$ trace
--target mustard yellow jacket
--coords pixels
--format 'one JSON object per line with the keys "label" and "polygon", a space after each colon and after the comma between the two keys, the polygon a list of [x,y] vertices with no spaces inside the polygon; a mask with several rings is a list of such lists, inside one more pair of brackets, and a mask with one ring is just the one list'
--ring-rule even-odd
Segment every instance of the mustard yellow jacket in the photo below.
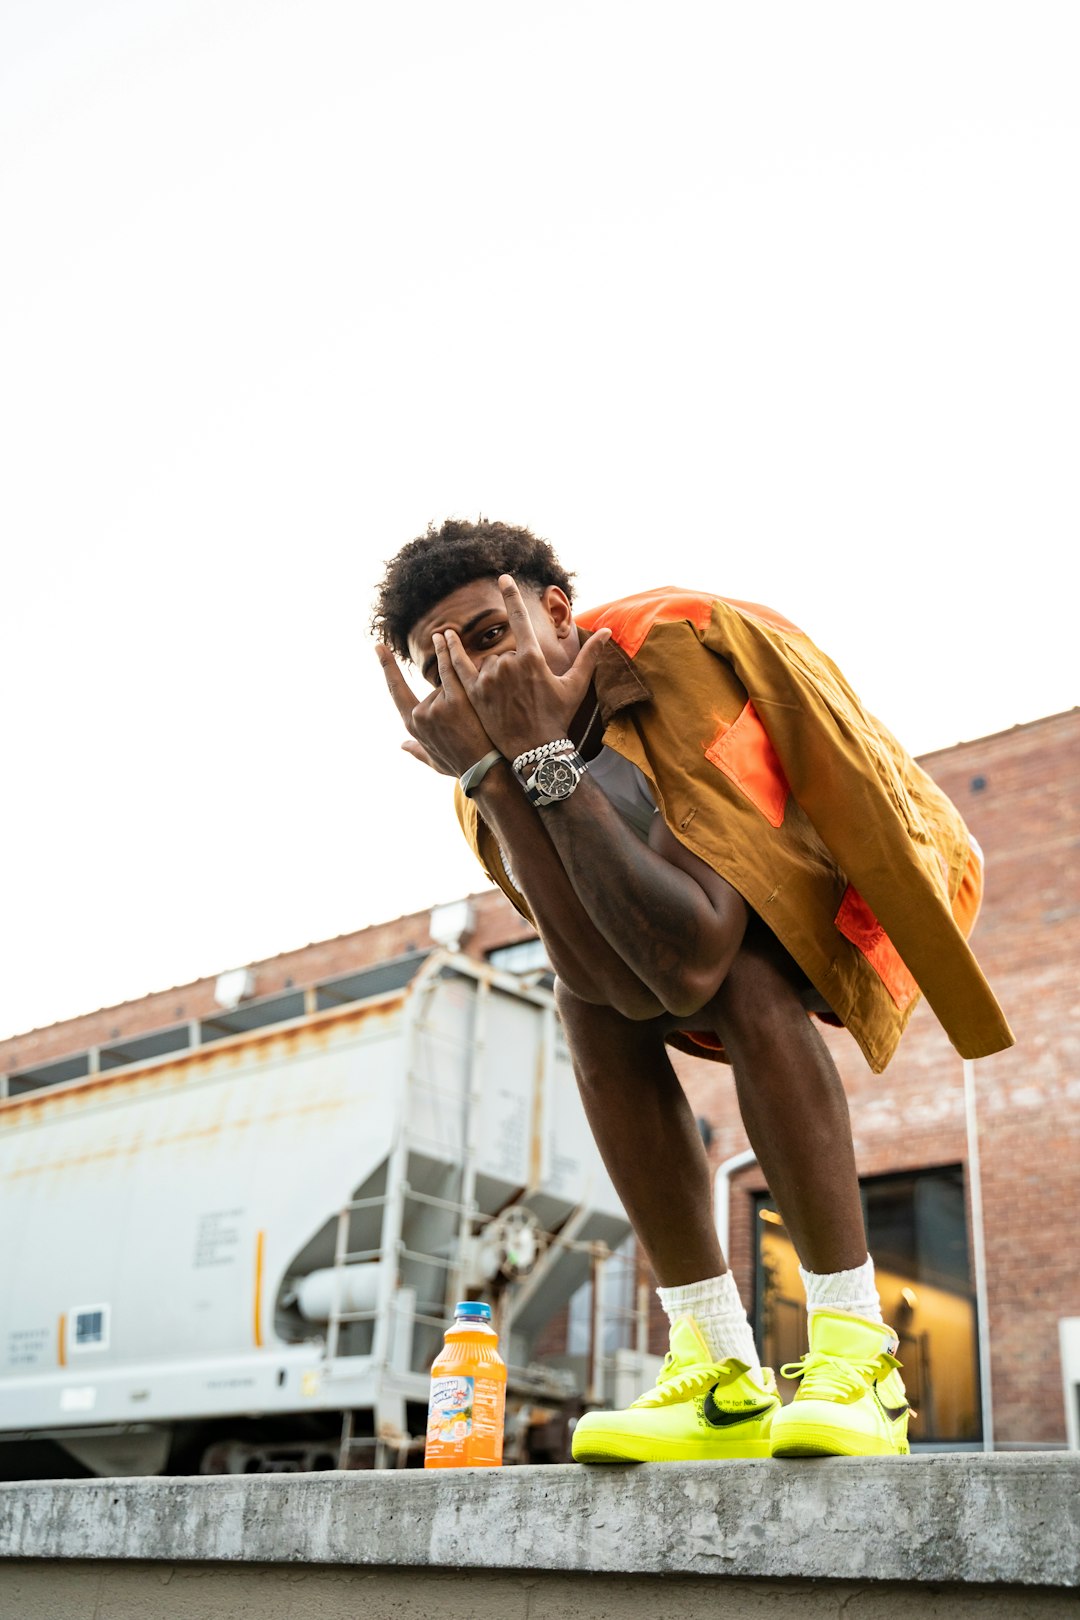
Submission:
{"label": "mustard yellow jacket", "polygon": [[[643,770],[672,834],[735,887],[772,930],[856,1040],[875,1072],[887,1066],[921,991],[962,1057],[979,1058],[1013,1044],[1013,1035],[967,943],[953,909],[973,866],[969,835],[955,807],[882,725],[867,713],[835,665],[796,627],[768,608],[666,587],[615,602],[577,616],[584,633],[607,625],[613,633],[595,676],[607,745]],[[528,904],[506,875],[495,838],[459,788],[456,807],[464,831],[485,872],[531,922]]]}

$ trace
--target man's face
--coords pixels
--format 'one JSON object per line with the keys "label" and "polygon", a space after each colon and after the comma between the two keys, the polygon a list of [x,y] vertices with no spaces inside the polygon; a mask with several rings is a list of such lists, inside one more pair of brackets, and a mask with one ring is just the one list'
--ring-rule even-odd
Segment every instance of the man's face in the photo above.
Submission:
{"label": "man's face", "polygon": [[[440,683],[432,636],[435,631],[455,630],[474,665],[478,667],[484,659],[516,651],[515,637],[509,625],[504,599],[495,579],[479,579],[457,588],[418,620],[408,637],[409,655],[416,666],[432,686]],[[561,675],[571,666],[578,649],[578,637],[567,596],[556,586],[548,586],[542,593],[527,585],[519,587],[540,647],[551,670]]]}

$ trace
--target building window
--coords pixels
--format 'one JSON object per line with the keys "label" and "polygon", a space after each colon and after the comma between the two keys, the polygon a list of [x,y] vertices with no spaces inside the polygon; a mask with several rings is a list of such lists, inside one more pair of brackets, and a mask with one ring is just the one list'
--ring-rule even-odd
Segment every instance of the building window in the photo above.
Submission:
{"label": "building window", "polygon": [[523,973],[551,968],[542,939],[534,938],[491,950],[486,957],[492,966],[501,970],[517,973]]}
{"label": "building window", "polygon": [[[970,1269],[963,1173],[960,1166],[869,1179],[861,1183],[863,1207],[884,1318],[899,1336],[899,1355],[910,1402],[919,1415],[911,1430],[912,1443],[974,1443],[982,1439],[975,1301]],[[755,1325],[764,1363],[776,1367],[799,1358],[807,1349],[805,1305],[794,1249],[772,1200],[764,1194],[755,1197],[757,1278]],[[777,1377],[782,1396],[790,1400],[797,1385]]]}

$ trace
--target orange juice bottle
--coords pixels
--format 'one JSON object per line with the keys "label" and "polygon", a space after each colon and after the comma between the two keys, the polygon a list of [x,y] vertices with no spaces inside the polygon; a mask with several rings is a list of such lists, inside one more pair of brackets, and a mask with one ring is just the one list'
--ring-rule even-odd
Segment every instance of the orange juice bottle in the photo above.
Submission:
{"label": "orange juice bottle", "polygon": [[454,1323],[444,1334],[444,1347],[432,1365],[424,1467],[501,1467],[507,1371],[491,1321],[491,1308],[487,1303],[467,1301],[456,1304]]}

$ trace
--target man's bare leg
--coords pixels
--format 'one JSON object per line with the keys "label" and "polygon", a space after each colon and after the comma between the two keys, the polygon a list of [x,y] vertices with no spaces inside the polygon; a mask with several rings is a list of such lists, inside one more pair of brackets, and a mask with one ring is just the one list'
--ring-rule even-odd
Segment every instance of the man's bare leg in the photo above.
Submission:
{"label": "man's bare leg", "polygon": [[800,974],[766,929],[761,924],[748,930],[744,945],[707,1013],[732,1062],[742,1118],[747,1134],[804,1269],[817,1273],[833,1273],[861,1266],[867,1258],[867,1247],[846,1095],[832,1057],[806,1011],[800,993]]}
{"label": "man's bare leg", "polygon": [[711,1177],[702,1141],[683,1089],[668,1058],[663,1037],[672,1019],[634,1022],[608,1008],[583,1002],[560,985],[556,991],[584,1104],[605,1164],[659,1281],[661,1302],[671,1324],[669,1352],[656,1382],[663,1393],[647,1393],[625,1410],[586,1412],[575,1426],[572,1444],[573,1459],[582,1463],[699,1461],[771,1456],[771,1426],[780,1405],[772,1376],[762,1371],[744,1308],[717,1241],[712,1214]]}
{"label": "man's bare leg", "polygon": [[719,1275],[727,1268],[715,1232],[710,1171],[699,1130],[682,1087],[667,1055],[662,1033],[671,1021],[633,1022],[607,1007],[585,1003],[559,982],[557,1000],[585,1110],[605,1166],[661,1286],[676,1286]]}
{"label": "man's bare leg", "polygon": [[[803,1266],[811,1272],[830,1273],[863,1265],[867,1250],[847,1103],[839,1075],[802,1002],[797,973],[764,929],[751,929],[718,995],[693,1024],[717,1032],[732,1062],[742,1115],[751,1143]],[[611,1009],[582,1002],[560,984],[559,1003],[586,1112],[604,1162],[661,1286],[673,1286],[719,1275],[727,1266],[715,1238],[710,1170],[694,1117],[664,1047],[663,1036],[673,1020],[629,1021]]]}

